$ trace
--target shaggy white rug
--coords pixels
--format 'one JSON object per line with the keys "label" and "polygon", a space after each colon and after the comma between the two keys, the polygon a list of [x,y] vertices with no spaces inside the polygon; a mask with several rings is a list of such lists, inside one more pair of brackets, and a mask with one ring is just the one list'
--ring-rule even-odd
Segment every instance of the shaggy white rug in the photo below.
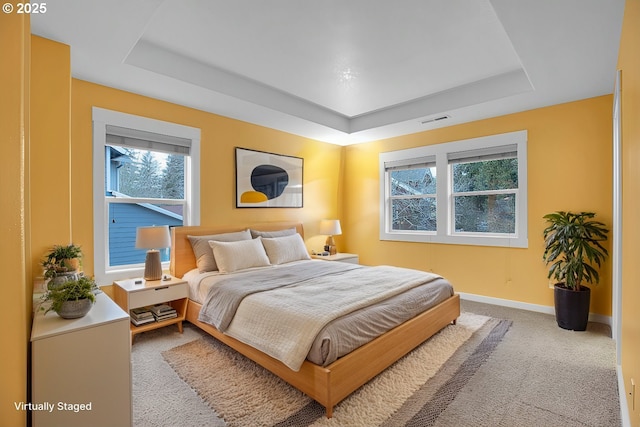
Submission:
{"label": "shaggy white rug", "polygon": [[[448,326],[348,397],[335,407],[333,419],[324,418],[324,409],[312,400],[253,362],[210,337],[205,337],[163,352],[163,357],[183,380],[203,398],[229,426],[358,426],[407,425],[428,407],[427,414],[418,420],[422,425],[425,418],[434,418],[447,406],[447,397],[456,394],[456,381],[425,386],[457,351],[457,362],[450,362],[447,369],[451,370],[449,378],[462,377],[453,368],[457,369],[473,356],[482,341],[499,322],[488,317],[469,313],[462,313],[455,325]],[[440,400],[434,399],[434,388],[444,387]],[[434,402],[437,409],[429,408],[428,402]],[[477,336],[471,339],[482,327],[482,333]],[[485,359],[476,357],[480,364]]]}

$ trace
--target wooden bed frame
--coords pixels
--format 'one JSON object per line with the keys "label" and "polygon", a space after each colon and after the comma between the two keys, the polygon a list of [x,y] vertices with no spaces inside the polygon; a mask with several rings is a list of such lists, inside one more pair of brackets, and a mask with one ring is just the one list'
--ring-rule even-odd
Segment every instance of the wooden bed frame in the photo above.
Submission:
{"label": "wooden bed frame", "polygon": [[[249,358],[317,401],[326,408],[327,419],[332,416],[334,406],[364,384],[423,342],[446,326],[455,322],[460,313],[459,295],[456,294],[433,308],[409,320],[325,367],[305,361],[299,371],[293,371],[282,363],[258,350],[220,332],[213,326],[197,321],[202,304],[189,300],[187,306],[186,320],[197,326],[217,339]],[[187,236],[215,234],[245,230],[249,227],[212,227],[187,226],[171,228],[172,246],[170,262],[170,271],[173,276],[181,277],[188,271],[196,267],[194,254]],[[249,228],[265,231],[273,231],[295,227],[300,234],[304,237],[302,223],[270,223],[252,224]]]}

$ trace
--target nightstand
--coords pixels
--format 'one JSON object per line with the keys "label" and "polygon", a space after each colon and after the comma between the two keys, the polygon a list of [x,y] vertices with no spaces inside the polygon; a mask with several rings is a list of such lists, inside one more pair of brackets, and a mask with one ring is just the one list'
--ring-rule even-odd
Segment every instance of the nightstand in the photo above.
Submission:
{"label": "nightstand", "polygon": [[179,332],[182,333],[182,323],[185,318],[187,304],[189,292],[187,282],[181,279],[171,277],[170,280],[160,280],[150,281],[142,279],[129,279],[114,282],[114,300],[120,307],[128,313],[135,308],[151,306],[157,304],[166,303],[172,306],[177,312],[177,317],[161,321],[156,321],[137,326],[132,323],[130,325],[131,337],[132,344],[135,335],[147,331],[174,324],[177,324]]}
{"label": "nightstand", "polygon": [[357,254],[343,253],[338,253],[334,255],[323,256],[319,255],[312,255],[312,259],[318,259],[328,261],[334,261],[350,263],[355,264],[359,264],[359,257]]}
{"label": "nightstand", "polygon": [[63,319],[53,312],[45,313],[39,310],[35,312],[31,336],[31,401],[34,405],[49,404],[49,410],[32,410],[32,425],[36,427],[59,426],[105,426],[132,426],[131,375],[131,343],[127,334],[129,330],[129,316],[106,294],[98,293],[93,307],[86,316],[75,319]]}

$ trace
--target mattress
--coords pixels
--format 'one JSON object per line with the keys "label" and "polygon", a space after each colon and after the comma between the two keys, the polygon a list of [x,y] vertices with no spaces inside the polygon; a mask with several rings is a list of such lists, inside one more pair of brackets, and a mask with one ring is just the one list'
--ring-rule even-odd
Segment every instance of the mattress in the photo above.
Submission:
{"label": "mattress", "polygon": [[[438,304],[455,294],[451,285],[445,278],[437,277],[423,285],[415,287],[366,307],[360,308],[332,320],[321,329],[314,339],[306,359],[321,366],[329,365],[340,357],[352,351],[402,323]],[[326,261],[318,260],[304,260],[281,265],[249,269],[229,274],[222,274],[218,272],[199,273],[196,269],[189,272],[183,277],[189,283],[190,299],[201,304],[205,303],[210,291],[233,279],[244,280],[262,276],[261,270],[269,270],[269,274],[275,271],[287,276],[290,270],[301,268],[298,266],[313,265],[317,269],[319,263],[327,267]],[[356,266],[365,269],[374,267]]]}

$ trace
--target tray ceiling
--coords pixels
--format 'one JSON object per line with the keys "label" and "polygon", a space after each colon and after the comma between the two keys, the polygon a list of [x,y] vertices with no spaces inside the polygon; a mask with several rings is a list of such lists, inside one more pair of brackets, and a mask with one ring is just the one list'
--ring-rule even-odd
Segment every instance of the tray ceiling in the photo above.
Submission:
{"label": "tray ceiling", "polygon": [[[46,14],[32,17],[32,33],[71,45],[72,76],[307,137],[337,144],[349,144],[400,135],[498,115],[611,93],[616,65],[624,0],[402,0],[393,2],[378,0],[324,0],[320,2],[237,0],[139,1],[113,0],[109,2],[61,0],[50,6]],[[447,115],[445,120],[429,120]]]}

